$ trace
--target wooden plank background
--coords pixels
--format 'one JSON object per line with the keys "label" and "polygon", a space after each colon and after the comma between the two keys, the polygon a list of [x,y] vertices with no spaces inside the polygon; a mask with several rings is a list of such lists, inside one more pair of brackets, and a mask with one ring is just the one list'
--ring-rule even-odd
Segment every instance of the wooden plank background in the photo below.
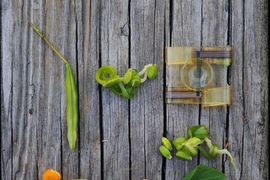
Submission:
{"label": "wooden plank background", "polygon": [[[246,180],[269,179],[269,131],[269,98],[268,94],[269,78],[268,39],[268,0],[262,0],[138,0],[84,0],[80,1],[58,0],[53,1],[31,0],[1,0],[1,164],[1,180],[18,179],[40,179],[45,168],[52,168],[60,172],[64,180],[73,178],[102,179],[135,179],[161,180],[181,179],[198,164],[206,164],[216,168],[225,173],[228,179]],[[202,107],[198,105],[169,105],[164,103],[164,94],[166,82],[165,73],[164,52],[165,46],[187,46],[199,46],[231,45],[233,49],[233,61],[227,72],[227,80],[232,88],[232,105],[225,107]],[[228,148],[234,157],[237,168],[233,168],[226,156],[219,156],[213,160],[207,160],[200,156],[192,161],[181,161],[174,156],[172,160],[163,159],[158,150],[162,135],[172,139],[180,135],[186,135],[187,126],[202,124],[209,126],[210,138],[223,149],[227,140],[230,142]],[[157,63],[158,75],[154,80],[149,80],[140,86],[135,97],[130,101],[112,94],[109,90],[98,85],[94,78],[96,70],[103,65],[113,65],[121,75],[130,67],[140,69],[147,63]],[[79,129],[75,152],[69,151],[66,136],[64,76],[65,72],[64,64],[42,39],[29,27],[28,22],[33,22],[69,61],[74,71],[79,93]]]}

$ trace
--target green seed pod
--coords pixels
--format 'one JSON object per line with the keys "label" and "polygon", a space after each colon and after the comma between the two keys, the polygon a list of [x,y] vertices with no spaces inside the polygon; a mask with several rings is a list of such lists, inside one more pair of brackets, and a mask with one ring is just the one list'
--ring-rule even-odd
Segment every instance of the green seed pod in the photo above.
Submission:
{"label": "green seed pod", "polygon": [[136,89],[136,88],[131,86],[127,86],[126,88],[126,92],[132,97],[135,95]]}
{"label": "green seed pod", "polygon": [[194,147],[187,145],[188,146],[184,145],[181,150],[188,154],[191,154],[189,155],[194,156],[198,154],[198,148],[196,147]]}
{"label": "green seed pod", "polygon": [[136,87],[140,85],[141,83],[141,78],[138,76],[133,76],[129,83],[129,85],[134,86],[132,87]]}
{"label": "green seed pod", "polygon": [[73,151],[75,148],[76,143],[78,126],[79,114],[79,110],[78,105],[79,101],[78,96],[78,92],[75,81],[70,64],[66,64],[66,77],[65,81],[66,97],[66,108],[67,128],[67,136],[70,148]]}
{"label": "green seed pod", "polygon": [[218,145],[216,144],[212,144],[211,148],[210,146],[209,155],[210,157],[215,158],[217,154],[218,150]]}
{"label": "green seed pod", "polygon": [[187,160],[192,160],[192,156],[184,151],[182,150],[181,150],[177,152],[176,155],[179,159],[186,161]]}
{"label": "green seed pod", "polygon": [[181,150],[182,146],[183,143],[187,141],[186,137],[184,136],[181,136],[177,137],[177,138],[172,141],[174,142],[172,142],[174,146],[178,151]]}
{"label": "green seed pod", "polygon": [[173,149],[171,143],[167,138],[163,137],[162,138],[162,143],[167,149],[171,151]]}
{"label": "green seed pod", "polygon": [[209,135],[209,131],[207,129],[205,125],[196,125],[198,126],[193,126],[189,128],[188,129],[188,135],[191,137],[196,137],[202,140]]}
{"label": "green seed pod", "polygon": [[111,86],[110,89],[114,94],[118,95],[122,95],[122,92],[120,87],[118,86],[120,85],[113,85],[115,86]]}
{"label": "green seed pod", "polygon": [[154,79],[157,73],[157,68],[155,63],[153,66],[152,64],[152,66],[148,68],[147,73],[147,77],[150,79]]}
{"label": "green seed pod", "polygon": [[159,149],[161,153],[165,158],[169,159],[173,158],[172,157],[169,150],[163,145],[161,145]]}
{"label": "green seed pod", "polygon": [[133,75],[131,76],[134,76],[138,74],[138,70],[133,68],[132,70],[131,68]]}
{"label": "green seed pod", "polygon": [[116,85],[120,82],[121,82],[121,80],[119,76],[117,75],[115,76],[109,80],[104,84],[102,85],[105,87],[110,87]]}
{"label": "green seed pod", "polygon": [[123,98],[124,97],[128,99],[131,99],[135,94],[135,88],[133,87],[125,87],[123,83],[121,82],[119,83],[118,84],[118,85],[121,90]]}
{"label": "green seed pod", "polygon": [[128,84],[132,78],[133,74],[133,70],[132,69],[128,69],[124,75],[123,78],[123,82],[124,84]]}
{"label": "green seed pod", "polygon": [[95,75],[95,78],[98,83],[102,85],[104,85],[107,81],[112,79],[112,78],[116,76],[116,70],[111,66],[102,66],[102,67],[98,69]]}
{"label": "green seed pod", "polygon": [[188,145],[194,147],[196,147],[200,144],[201,140],[200,139],[196,137],[191,137],[193,138],[189,138],[184,144],[184,145]]}

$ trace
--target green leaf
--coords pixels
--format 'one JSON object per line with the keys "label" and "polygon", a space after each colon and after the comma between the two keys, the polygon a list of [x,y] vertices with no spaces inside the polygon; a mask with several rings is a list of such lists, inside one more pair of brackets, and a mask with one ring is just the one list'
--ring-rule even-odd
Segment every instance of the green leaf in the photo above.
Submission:
{"label": "green leaf", "polygon": [[184,180],[218,180],[226,180],[226,178],[225,174],[221,172],[216,169],[206,165],[200,164],[194,168],[189,174],[184,177]]}

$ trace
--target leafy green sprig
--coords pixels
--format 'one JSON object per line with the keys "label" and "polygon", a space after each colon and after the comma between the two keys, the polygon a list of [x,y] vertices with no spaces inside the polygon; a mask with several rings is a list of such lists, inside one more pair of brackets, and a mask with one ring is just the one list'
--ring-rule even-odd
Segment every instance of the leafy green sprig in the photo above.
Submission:
{"label": "leafy green sprig", "polygon": [[[177,151],[176,155],[179,159],[184,160],[192,160],[192,157],[197,155],[199,150],[201,152],[203,156],[207,159],[211,159],[215,158],[218,154],[226,154],[230,157],[230,161],[233,165],[235,167],[234,159],[230,153],[227,149],[218,149],[218,145],[216,144],[212,144],[212,143],[208,136],[209,136],[209,131],[208,131],[206,126],[204,125],[199,125],[195,126],[191,126],[188,130],[189,139],[188,139],[184,136],[180,136],[173,140],[172,143],[174,147],[175,147]],[[163,146],[166,147],[170,147],[169,143],[171,143],[167,138],[163,137],[162,140],[162,146]],[[170,157],[169,159],[171,158],[170,153],[169,155],[167,150],[165,154],[164,148],[160,148],[160,151],[163,156],[167,158]],[[208,153],[202,146],[199,146],[204,143],[206,143],[209,149]],[[166,142],[166,146],[164,146],[164,142]],[[171,149],[166,148],[170,151]],[[165,138],[166,140],[163,139]]]}
{"label": "leafy green sprig", "polygon": [[95,77],[96,81],[104,87],[109,87],[110,89],[114,94],[122,96],[127,99],[130,99],[134,97],[136,91],[136,87],[147,80],[147,78],[152,79],[154,79],[157,73],[157,69],[156,64],[146,64],[142,71],[138,72],[138,70],[136,69],[128,69],[125,73],[123,77],[119,76],[116,71],[112,66],[103,66],[97,70]]}

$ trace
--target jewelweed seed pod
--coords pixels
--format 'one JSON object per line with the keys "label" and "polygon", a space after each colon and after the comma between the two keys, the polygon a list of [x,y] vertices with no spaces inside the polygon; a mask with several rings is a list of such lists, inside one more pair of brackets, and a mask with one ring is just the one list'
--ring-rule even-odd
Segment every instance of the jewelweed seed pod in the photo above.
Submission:
{"label": "jewelweed seed pod", "polygon": [[159,149],[161,153],[165,158],[170,159],[172,158],[170,151],[163,145],[161,145]]}
{"label": "jewelweed seed pod", "polygon": [[174,142],[172,142],[174,146],[178,151],[181,150],[181,149],[183,145],[183,143],[187,141],[187,138],[184,136],[181,136],[177,137],[177,138],[172,141]]}
{"label": "jewelweed seed pod", "polygon": [[162,143],[167,149],[171,151],[173,149],[172,146],[171,142],[166,138],[164,137],[162,137]]}
{"label": "jewelweed seed pod", "polygon": [[181,150],[188,154],[191,154],[189,155],[194,156],[198,154],[198,148],[196,147],[194,147],[187,145],[188,146],[184,145]]}
{"label": "jewelweed seed pod", "polygon": [[141,78],[139,76],[135,75],[131,80],[129,83],[132,87],[136,87],[140,85],[141,83]]}
{"label": "jewelweed seed pod", "polygon": [[193,126],[189,128],[188,129],[188,135],[191,137],[196,137],[202,140],[206,138],[209,134],[209,132],[206,126],[204,125],[196,125],[198,126]]}
{"label": "jewelweed seed pod", "polygon": [[124,75],[123,78],[123,82],[124,84],[128,84],[132,78],[133,74],[133,70],[132,69],[128,69]]}
{"label": "jewelweed seed pod", "polygon": [[154,79],[157,73],[157,69],[156,64],[153,64],[152,66],[148,68],[147,73],[147,77],[150,79]]}
{"label": "jewelweed seed pod", "polygon": [[179,159],[186,161],[187,160],[192,160],[192,156],[184,151],[182,150],[181,150],[177,152],[176,155]]}
{"label": "jewelweed seed pod", "polygon": [[96,81],[100,84],[104,86],[105,83],[106,85],[106,82],[110,80],[116,76],[117,74],[116,69],[115,71],[114,67],[110,66],[103,66],[99,68],[96,73],[95,76]]}
{"label": "jewelweed seed pod", "polygon": [[115,76],[109,80],[104,84],[102,85],[105,87],[110,87],[116,85],[120,82],[121,82],[121,80],[119,76],[117,75]]}
{"label": "jewelweed seed pod", "polygon": [[210,157],[215,158],[218,152],[218,145],[216,144],[212,144],[212,146],[210,148],[209,153]]}
{"label": "jewelweed seed pod", "polygon": [[184,145],[188,145],[194,147],[196,147],[200,144],[201,140],[200,139],[196,137],[191,137],[193,138],[189,138],[184,144]]}

